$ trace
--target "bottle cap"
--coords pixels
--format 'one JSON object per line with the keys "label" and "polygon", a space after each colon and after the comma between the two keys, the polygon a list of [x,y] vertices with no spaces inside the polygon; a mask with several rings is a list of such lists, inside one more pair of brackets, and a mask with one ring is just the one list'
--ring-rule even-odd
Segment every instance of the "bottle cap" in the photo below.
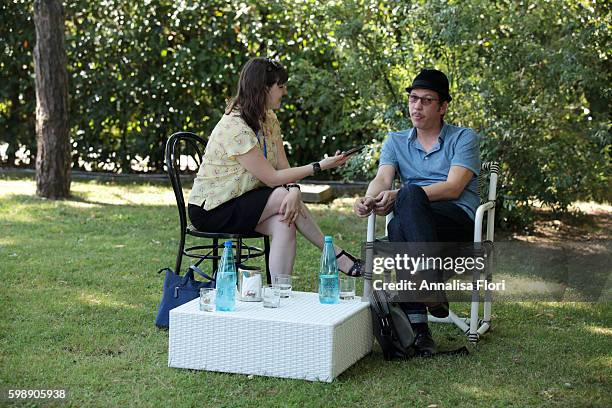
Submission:
{"label": "bottle cap", "polygon": [[325,236],[324,239],[325,242],[331,242],[333,241],[332,236]]}
{"label": "bottle cap", "polygon": [[230,240],[224,242],[224,247],[229,248],[227,247],[232,248],[232,241]]}

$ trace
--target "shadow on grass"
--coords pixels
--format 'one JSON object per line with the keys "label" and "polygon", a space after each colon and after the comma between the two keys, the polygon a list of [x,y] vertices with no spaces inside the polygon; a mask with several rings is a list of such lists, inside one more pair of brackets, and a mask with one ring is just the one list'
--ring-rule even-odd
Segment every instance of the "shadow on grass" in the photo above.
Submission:
{"label": "shadow on grass", "polygon": [[[97,201],[86,198],[84,194],[77,194],[73,193],[69,198],[62,200],[48,200],[44,198],[32,195],[22,194],[8,194],[4,196],[7,201],[13,200],[20,204],[39,204],[53,206],[60,206],[64,205],[67,207],[71,207],[73,203],[87,204],[98,207],[123,207],[128,208],[143,207],[138,204],[132,204],[112,203]],[[116,197],[120,198],[120,194],[115,194]],[[93,207],[86,207],[85,210],[92,208]]]}

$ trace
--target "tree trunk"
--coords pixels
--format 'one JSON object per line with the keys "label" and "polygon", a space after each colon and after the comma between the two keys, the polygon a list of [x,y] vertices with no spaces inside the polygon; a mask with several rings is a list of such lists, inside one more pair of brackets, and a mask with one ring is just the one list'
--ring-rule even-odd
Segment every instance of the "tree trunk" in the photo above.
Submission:
{"label": "tree trunk", "polygon": [[36,124],[37,144],[36,169],[37,195],[53,199],[60,199],[68,197],[70,193],[71,170],[71,161],[69,131],[68,90],[68,78],[66,65],[67,61],[64,42],[64,13],[60,0],[34,0],[34,20],[36,32],[36,45],[34,49],[34,56],[36,83]]}

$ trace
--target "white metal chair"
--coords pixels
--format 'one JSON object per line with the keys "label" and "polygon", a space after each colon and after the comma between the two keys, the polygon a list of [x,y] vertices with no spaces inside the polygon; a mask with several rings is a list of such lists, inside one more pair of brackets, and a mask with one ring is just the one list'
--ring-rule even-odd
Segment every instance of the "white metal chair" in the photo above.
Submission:
{"label": "white metal chair", "polygon": [[[481,203],[475,212],[474,242],[479,243],[483,242],[483,224],[485,212],[487,216],[485,242],[494,243],[494,224],[498,176],[500,168],[498,162],[486,162],[481,165],[481,170],[478,180],[478,188],[482,198]],[[451,309],[447,318],[437,318],[430,315],[427,319],[432,322],[445,323],[453,323],[466,334],[470,342],[477,342],[482,334],[488,331],[491,326],[491,309],[492,297],[491,290],[484,289],[484,297],[482,319],[480,319],[480,293],[478,289],[474,289],[472,295],[470,317],[459,317]],[[364,293],[363,300],[368,301],[372,290],[373,246],[374,241],[387,240],[386,236],[376,240],[375,235],[376,214],[372,213],[368,219],[365,256],[366,260],[364,279]],[[493,265],[489,256],[486,280],[491,281]],[[386,215],[385,231],[387,235],[386,227],[393,217],[393,213]],[[474,281],[481,278],[477,275],[478,271],[475,271]]]}

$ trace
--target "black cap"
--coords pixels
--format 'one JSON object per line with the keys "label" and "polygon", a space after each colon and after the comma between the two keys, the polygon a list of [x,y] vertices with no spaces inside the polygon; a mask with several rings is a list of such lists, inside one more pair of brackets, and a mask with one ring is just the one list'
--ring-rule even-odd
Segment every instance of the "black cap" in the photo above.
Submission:
{"label": "black cap", "polygon": [[451,101],[452,99],[449,93],[449,83],[448,79],[444,73],[438,70],[432,69],[423,69],[414,79],[411,86],[405,89],[409,93],[416,88],[423,88],[436,91],[440,96],[443,101]]}

